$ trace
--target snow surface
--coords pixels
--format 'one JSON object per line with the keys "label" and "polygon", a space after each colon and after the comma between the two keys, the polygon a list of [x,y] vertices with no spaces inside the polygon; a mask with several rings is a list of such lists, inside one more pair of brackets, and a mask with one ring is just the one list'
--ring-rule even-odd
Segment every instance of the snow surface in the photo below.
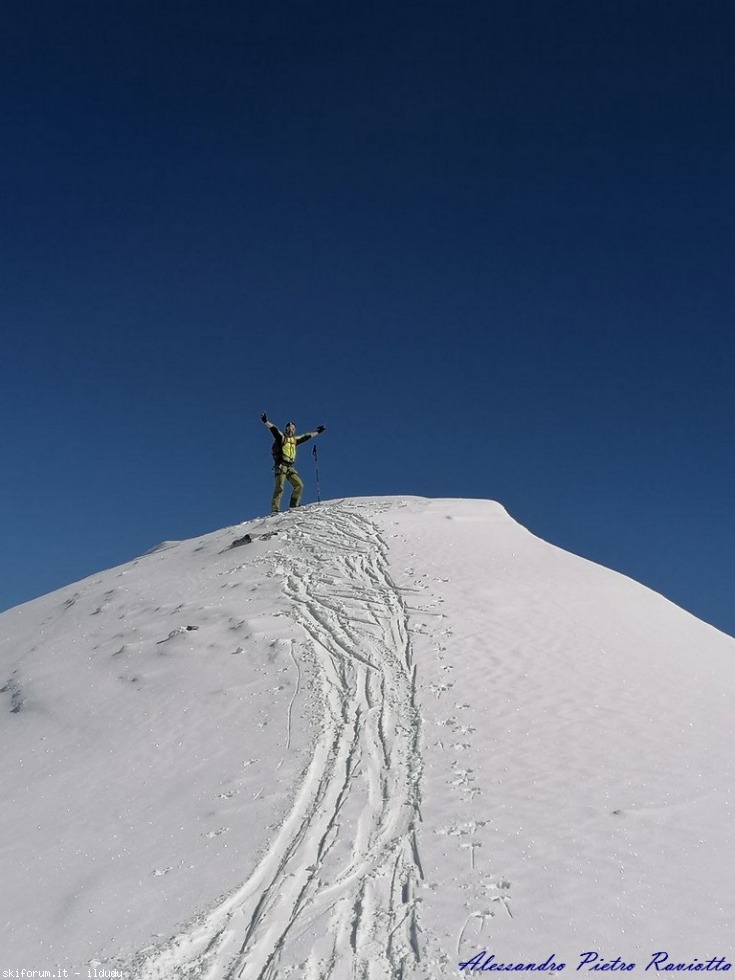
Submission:
{"label": "snow surface", "polygon": [[[529,534],[492,501],[407,498],[337,500],[157,548],[145,556],[0,615],[1,844],[0,972],[27,969],[157,980],[182,977],[388,980],[461,976],[458,964],[484,953],[503,964],[540,963],[551,955],[572,974],[619,959],[643,977],[654,953],[668,953],[668,963],[703,964],[717,956],[733,962],[735,837],[732,827],[735,642],[629,579],[560,550]],[[582,953],[600,957],[577,971]]]}

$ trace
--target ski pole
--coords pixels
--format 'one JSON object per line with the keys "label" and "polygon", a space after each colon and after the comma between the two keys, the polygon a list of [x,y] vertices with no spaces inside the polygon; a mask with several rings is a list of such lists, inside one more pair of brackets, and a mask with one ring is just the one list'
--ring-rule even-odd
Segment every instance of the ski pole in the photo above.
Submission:
{"label": "ski pole", "polygon": [[318,457],[317,448],[315,444],[312,449],[312,454],[314,458],[316,477],[317,498],[317,502],[320,502],[320,487],[319,476]]}

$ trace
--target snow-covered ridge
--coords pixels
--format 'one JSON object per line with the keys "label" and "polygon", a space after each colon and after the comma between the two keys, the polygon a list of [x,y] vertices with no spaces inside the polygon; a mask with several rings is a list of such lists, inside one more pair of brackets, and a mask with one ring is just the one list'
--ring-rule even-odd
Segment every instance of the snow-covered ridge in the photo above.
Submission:
{"label": "snow-covered ridge", "polygon": [[365,498],[323,503],[182,542],[167,542],[138,559],[0,615],[0,734],[2,738],[3,894],[0,899],[3,969],[114,969],[141,980],[175,977],[439,978],[459,974],[458,964],[486,950],[506,962],[545,960],[552,951],[572,969],[586,950],[645,965],[656,950],[689,961],[731,949],[731,750],[735,642],[624,577],[561,551],[530,535],[492,501]]}

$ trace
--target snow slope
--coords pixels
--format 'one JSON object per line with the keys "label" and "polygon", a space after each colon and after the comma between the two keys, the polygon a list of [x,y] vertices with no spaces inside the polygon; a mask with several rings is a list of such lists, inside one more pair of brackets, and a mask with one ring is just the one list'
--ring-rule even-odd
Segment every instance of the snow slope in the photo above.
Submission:
{"label": "snow slope", "polygon": [[83,976],[116,972],[138,980],[190,977],[384,980],[460,976],[459,962],[540,963],[553,954],[570,974],[625,961],[641,977],[656,952],[661,963],[703,964],[717,956],[733,962],[735,842],[732,827],[735,642],[631,580],[550,546],[523,529],[496,502],[410,498],[357,499],[329,502],[174,544],[0,615],[1,846],[0,971],[61,969]]}

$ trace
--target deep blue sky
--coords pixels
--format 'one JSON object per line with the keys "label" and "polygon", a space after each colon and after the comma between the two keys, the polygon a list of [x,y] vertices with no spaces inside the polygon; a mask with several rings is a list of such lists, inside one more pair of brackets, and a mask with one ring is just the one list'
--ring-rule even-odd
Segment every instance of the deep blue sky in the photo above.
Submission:
{"label": "deep blue sky", "polygon": [[[266,512],[271,492],[270,439],[257,417],[265,409],[278,424],[295,417],[301,432],[323,422],[329,429],[319,441],[322,496],[402,494],[498,498],[518,521],[557,545],[629,574],[727,632],[735,633],[734,495],[735,9],[730,1],[478,0],[403,2],[246,2],[5,0],[0,35],[1,182],[0,295],[3,441],[1,609],[133,557],[162,540],[189,537]],[[313,458],[302,449],[299,466],[314,500]]]}

